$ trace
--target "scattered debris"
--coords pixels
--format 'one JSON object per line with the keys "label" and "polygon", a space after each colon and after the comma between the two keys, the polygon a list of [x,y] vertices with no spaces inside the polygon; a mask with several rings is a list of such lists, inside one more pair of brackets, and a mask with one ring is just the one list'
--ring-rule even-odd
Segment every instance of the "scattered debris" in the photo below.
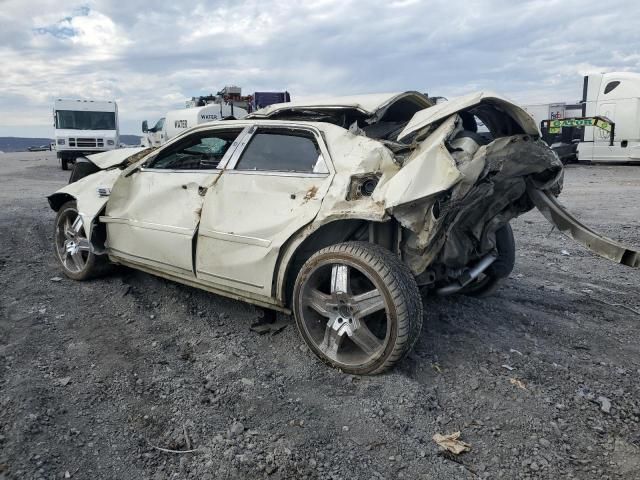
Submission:
{"label": "scattered debris", "polygon": [[244,432],[245,427],[244,426],[241,422],[234,422],[229,429],[227,433],[228,438],[232,438],[236,437],[240,435]]}
{"label": "scattered debris", "polygon": [[515,378],[510,378],[510,383],[524,390],[526,390],[526,386],[525,385],[522,381]]}
{"label": "scattered debris", "polygon": [[603,396],[598,396],[597,401],[600,405],[601,410],[605,413],[609,414],[611,410],[611,402],[608,398]]}
{"label": "scattered debris", "polygon": [[523,354],[519,351],[515,349],[511,348],[510,351],[510,353],[515,353],[521,356],[523,356]]}
{"label": "scattered debris", "polygon": [[186,424],[183,424],[183,432],[185,440],[185,445],[186,443],[187,450],[191,450],[191,445],[190,438],[189,438],[186,426]]}
{"label": "scattered debris", "polygon": [[437,434],[439,433],[434,434],[432,438],[438,445],[441,448],[456,455],[458,455],[471,449],[470,445],[458,439],[462,432],[458,431],[447,435]]}
{"label": "scattered debris", "polygon": [[151,447],[159,451],[167,453],[179,454],[194,453],[200,451],[200,449],[179,450],[168,449],[156,446],[152,444],[149,444]]}
{"label": "scattered debris", "polygon": [[261,335],[269,333],[273,336],[283,331],[287,326],[288,322],[281,320],[270,323],[266,323],[261,320],[256,322],[250,326],[250,330]]}
{"label": "scattered debris", "polygon": [[514,369],[516,368],[509,365],[505,364],[504,364],[502,365],[501,366],[501,367],[506,369],[510,371],[516,370]]}
{"label": "scattered debris", "polygon": [[560,251],[563,256],[570,256],[570,252],[564,249]]}
{"label": "scattered debris", "polygon": [[54,282],[58,282],[62,281],[62,277],[55,276],[50,279],[50,281]]}
{"label": "scattered debris", "polygon": [[66,377],[65,377],[58,379],[58,383],[62,386],[65,386],[70,383],[72,377],[68,376]]}

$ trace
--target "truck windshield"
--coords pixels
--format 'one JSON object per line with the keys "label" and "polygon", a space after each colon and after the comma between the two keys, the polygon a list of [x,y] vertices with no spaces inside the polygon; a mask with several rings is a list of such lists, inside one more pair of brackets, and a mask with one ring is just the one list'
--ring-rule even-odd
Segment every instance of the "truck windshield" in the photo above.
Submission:
{"label": "truck windshield", "polygon": [[115,130],[116,126],[115,116],[114,112],[71,111],[66,110],[58,110],[56,113],[56,128],[61,129],[94,130]]}

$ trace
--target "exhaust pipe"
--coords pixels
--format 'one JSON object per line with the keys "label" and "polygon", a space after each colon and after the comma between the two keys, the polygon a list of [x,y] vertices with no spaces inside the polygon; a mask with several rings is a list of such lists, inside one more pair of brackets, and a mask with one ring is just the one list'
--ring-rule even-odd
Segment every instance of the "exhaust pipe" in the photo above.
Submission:
{"label": "exhaust pipe", "polygon": [[443,296],[454,294],[462,289],[480,276],[497,258],[497,256],[493,254],[489,254],[481,259],[475,266],[466,272],[456,281],[450,284],[436,290],[436,294]]}

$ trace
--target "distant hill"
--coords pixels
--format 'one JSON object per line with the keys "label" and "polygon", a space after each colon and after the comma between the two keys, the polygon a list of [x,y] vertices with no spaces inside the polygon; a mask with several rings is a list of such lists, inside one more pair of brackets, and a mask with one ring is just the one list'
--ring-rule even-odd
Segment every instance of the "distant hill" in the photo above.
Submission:
{"label": "distant hill", "polygon": [[[0,151],[7,152],[14,152],[25,151],[30,147],[35,146],[48,145],[54,140],[47,138],[38,138],[16,137],[0,137]],[[120,142],[127,145],[135,146],[140,144],[141,137],[137,135],[132,135],[122,134],[120,137]]]}

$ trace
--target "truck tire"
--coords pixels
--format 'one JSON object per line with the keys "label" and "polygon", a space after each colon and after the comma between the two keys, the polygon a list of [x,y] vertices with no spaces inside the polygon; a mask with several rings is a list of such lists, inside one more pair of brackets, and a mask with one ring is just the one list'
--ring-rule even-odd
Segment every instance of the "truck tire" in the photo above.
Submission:
{"label": "truck tire", "polygon": [[68,159],[64,158],[60,158],[61,165],[61,169],[64,171],[68,171],[69,170]]}
{"label": "truck tire", "polygon": [[76,162],[73,167],[69,180],[69,184],[73,183],[87,176],[100,171],[100,168],[94,164],[88,161],[83,161],[81,162]]}
{"label": "truck tire", "polygon": [[329,365],[351,374],[378,374],[390,368],[409,352],[418,338],[421,330],[423,313],[422,300],[414,276],[395,254],[377,245],[364,242],[345,242],[319,250],[302,266],[295,283],[292,302],[297,327],[303,339],[313,353]]}
{"label": "truck tire", "polygon": [[479,297],[485,297],[490,295],[498,289],[503,279],[508,277],[515,265],[515,240],[511,226],[508,223],[496,231],[496,246],[498,253],[498,257],[477,280],[463,288],[459,293],[470,296]]}

